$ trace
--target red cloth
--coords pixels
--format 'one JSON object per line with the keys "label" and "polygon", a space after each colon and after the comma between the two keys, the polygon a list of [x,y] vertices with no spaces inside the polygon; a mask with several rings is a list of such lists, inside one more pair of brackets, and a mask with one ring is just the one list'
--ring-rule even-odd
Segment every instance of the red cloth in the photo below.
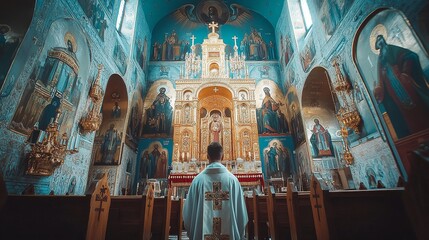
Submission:
{"label": "red cloth", "polygon": [[[240,182],[244,184],[247,183],[255,182],[259,181],[263,190],[264,186],[264,181],[262,173],[244,173],[242,174],[234,174]],[[172,186],[172,184],[184,184],[182,185],[188,184],[190,185],[192,181],[197,175],[198,174],[170,174],[168,178],[169,182],[169,185]]]}

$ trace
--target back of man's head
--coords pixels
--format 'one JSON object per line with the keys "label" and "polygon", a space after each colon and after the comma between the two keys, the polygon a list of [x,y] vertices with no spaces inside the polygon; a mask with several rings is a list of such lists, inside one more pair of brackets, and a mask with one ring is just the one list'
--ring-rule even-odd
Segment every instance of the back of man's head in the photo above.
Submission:
{"label": "back of man's head", "polygon": [[221,144],[217,142],[213,142],[209,144],[207,148],[207,153],[209,161],[209,162],[213,162],[221,160],[223,153],[223,148]]}

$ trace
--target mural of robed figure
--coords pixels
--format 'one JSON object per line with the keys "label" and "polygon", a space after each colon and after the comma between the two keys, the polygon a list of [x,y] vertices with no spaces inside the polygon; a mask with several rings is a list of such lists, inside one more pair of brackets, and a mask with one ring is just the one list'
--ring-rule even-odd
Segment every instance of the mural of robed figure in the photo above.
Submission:
{"label": "mural of robed figure", "polygon": [[150,108],[146,110],[146,114],[145,129],[144,133],[149,134],[165,134],[170,135],[171,131],[172,115],[173,114],[172,107],[170,104],[170,98],[165,94],[166,90],[163,86],[159,89],[159,93],[153,102]]}
{"label": "mural of robed figure", "polygon": [[332,156],[333,154],[333,147],[331,139],[331,136],[327,129],[326,129],[320,124],[319,119],[315,118],[314,121],[315,124],[313,125],[312,134],[310,140],[313,150],[313,156],[315,157],[328,156]]}
{"label": "mural of robed figure", "polygon": [[106,132],[104,136],[102,144],[100,149],[102,156],[102,160],[101,160],[103,164],[114,164],[115,160],[115,156],[119,145],[120,145],[121,141],[121,134],[115,129],[115,125],[111,124],[109,129]]}
{"label": "mural of robed figure", "polygon": [[291,157],[288,149],[284,147],[281,143],[275,142],[271,142],[264,150],[264,156],[265,166],[266,178],[273,178],[282,177],[285,179],[290,176],[292,172],[292,168]]}
{"label": "mural of robed figure", "polygon": [[429,127],[429,122],[427,119],[427,113],[429,109],[429,86],[428,77],[423,72],[418,55],[413,51],[397,46],[388,44],[383,35],[377,35],[375,43],[375,49],[380,51],[378,59],[378,80],[374,89],[374,96],[378,103],[382,104],[389,116],[398,138],[401,138],[413,133],[423,130]]}
{"label": "mural of robed figure", "polygon": [[286,133],[288,130],[288,125],[286,119],[284,115],[280,110],[280,106],[283,105],[281,102],[277,102],[271,97],[270,90],[267,86],[263,89],[265,96],[262,102],[262,105],[260,109],[257,109],[258,130],[259,134],[265,134]]}
{"label": "mural of robed figure", "polygon": [[148,173],[148,178],[154,178],[156,174],[157,170],[157,164],[161,155],[161,153],[159,150],[159,145],[157,144],[155,144],[153,149],[149,156],[150,161],[150,165]]}
{"label": "mural of robed figure", "polygon": [[147,178],[150,171],[150,158],[149,153],[146,149],[143,154],[141,158],[140,167],[140,178]]}

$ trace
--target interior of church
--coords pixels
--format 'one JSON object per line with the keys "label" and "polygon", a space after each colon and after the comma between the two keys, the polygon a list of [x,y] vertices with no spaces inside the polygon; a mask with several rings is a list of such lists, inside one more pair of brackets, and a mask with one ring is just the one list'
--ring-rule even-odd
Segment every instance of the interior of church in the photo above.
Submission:
{"label": "interior of church", "polygon": [[[342,209],[365,209],[376,212],[370,222],[380,221],[379,230],[389,229],[391,235],[376,234],[368,239],[425,239],[429,233],[421,219],[429,219],[428,201],[429,125],[429,4],[426,0],[377,0],[173,0],[17,0],[4,3],[0,10],[0,171],[0,208],[34,211],[21,206],[35,204],[43,215],[43,204],[62,202],[66,196],[92,209],[92,201],[99,201],[98,219],[85,209],[83,236],[90,239],[123,237],[125,233],[113,233],[112,214],[123,205],[133,206],[150,215],[151,220],[141,217],[142,232],[135,230],[140,239],[168,239],[173,230],[181,240],[181,208],[192,180],[208,166],[207,147],[211,142],[219,142],[223,147],[222,164],[236,176],[243,188],[253,221],[247,229],[247,239],[354,239],[356,232],[340,220]],[[357,226],[368,217],[355,211]],[[127,195],[138,196],[141,202],[126,203]],[[73,214],[74,203],[63,203],[70,208],[62,214]],[[300,224],[306,213],[312,225]],[[0,225],[14,217],[7,218],[0,212]],[[51,196],[52,200],[36,199],[37,196]],[[32,195],[35,199],[21,199],[22,195]],[[308,206],[303,210],[291,203]],[[281,219],[280,208],[288,219]],[[422,201],[413,202],[416,196],[421,196]],[[157,236],[153,227],[162,229]],[[8,207],[12,198],[16,205]],[[337,219],[337,230],[333,219]]]}

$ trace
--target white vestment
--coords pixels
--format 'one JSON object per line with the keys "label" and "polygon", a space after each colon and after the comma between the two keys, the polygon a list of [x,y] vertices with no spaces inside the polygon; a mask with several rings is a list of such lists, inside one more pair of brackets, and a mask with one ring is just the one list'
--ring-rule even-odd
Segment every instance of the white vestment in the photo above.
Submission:
{"label": "white vestment", "polygon": [[248,221],[247,211],[241,186],[237,178],[231,173],[220,163],[216,162],[209,165],[198,175],[194,179],[189,190],[184,206],[183,214],[184,224],[190,238],[195,240],[210,239],[227,239],[231,240],[238,239],[244,239],[245,233],[245,228]]}

